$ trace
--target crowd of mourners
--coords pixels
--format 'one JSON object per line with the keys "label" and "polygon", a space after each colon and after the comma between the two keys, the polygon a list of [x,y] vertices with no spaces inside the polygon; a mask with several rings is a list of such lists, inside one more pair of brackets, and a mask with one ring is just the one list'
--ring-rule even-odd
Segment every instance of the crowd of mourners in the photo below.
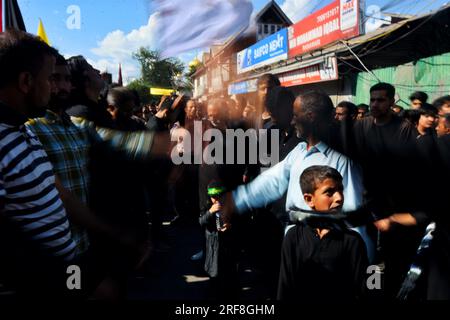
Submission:
{"label": "crowd of mourners", "polygon": [[[257,91],[252,101],[242,95],[194,100],[185,95],[164,96],[158,103],[142,106],[137,91],[114,85],[106,86],[98,71],[80,55],[65,59],[59,52],[31,34],[9,30],[0,36],[0,297],[116,300],[127,298],[127,281],[130,275],[145,268],[154,252],[168,250],[162,223],[164,216],[172,215],[171,225],[200,224],[204,232],[204,247],[190,259],[201,261],[210,279],[211,295],[217,299],[239,299],[240,264],[244,256],[249,257],[254,268],[259,270],[270,299],[291,301],[370,300],[429,300],[450,298],[450,228],[447,184],[450,170],[450,95],[444,95],[429,103],[427,94],[420,91],[411,94],[409,109],[396,105],[395,87],[388,83],[376,83],[370,89],[370,102],[358,105],[343,100],[335,106],[327,94],[317,90],[301,90],[296,97],[289,88],[282,87],[276,75],[266,74],[258,79]],[[280,160],[275,164],[249,161],[253,152],[248,143],[244,150],[222,143],[224,159],[228,153],[236,161],[211,163],[195,162],[197,144],[201,152],[217,142],[217,138],[202,139],[209,129],[217,129],[225,135],[226,130],[266,130],[278,139],[266,151]],[[82,273],[80,289],[74,290],[68,286],[68,266],[78,266]],[[193,161],[174,164],[173,155]],[[245,161],[237,161],[243,151]]]}

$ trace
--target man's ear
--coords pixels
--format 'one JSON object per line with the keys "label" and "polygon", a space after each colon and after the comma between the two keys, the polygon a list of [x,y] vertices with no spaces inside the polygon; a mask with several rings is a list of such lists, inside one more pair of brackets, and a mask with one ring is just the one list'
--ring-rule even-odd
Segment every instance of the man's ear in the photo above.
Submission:
{"label": "man's ear", "polygon": [[304,117],[310,121],[310,122],[314,122],[316,118],[316,116],[313,112],[309,111],[307,111],[304,113]]}
{"label": "man's ear", "polygon": [[314,202],[314,197],[313,195],[309,193],[306,193],[303,195],[305,203],[311,208],[314,208],[315,207]]}
{"label": "man's ear", "polygon": [[24,93],[29,93],[32,87],[33,87],[34,79],[31,73],[29,72],[21,72],[18,77],[18,84],[19,90],[23,92]]}
{"label": "man's ear", "polygon": [[391,98],[393,99],[390,99],[390,107],[392,108],[395,104],[395,98]]}

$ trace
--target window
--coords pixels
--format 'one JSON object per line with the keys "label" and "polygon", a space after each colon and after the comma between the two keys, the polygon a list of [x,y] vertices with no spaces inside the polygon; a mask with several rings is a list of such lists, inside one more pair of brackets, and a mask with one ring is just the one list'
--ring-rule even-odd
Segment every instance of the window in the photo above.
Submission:
{"label": "window", "polygon": [[282,26],[280,25],[277,26],[277,31],[281,30],[282,28]]}
{"label": "window", "polygon": [[268,34],[269,33],[268,29],[268,25],[266,23],[264,26],[264,34]]}
{"label": "window", "polygon": [[263,28],[262,24],[259,24],[258,27],[258,34],[262,34]]}
{"label": "window", "polygon": [[276,31],[276,26],[275,25],[271,25],[271,34],[275,33]]}

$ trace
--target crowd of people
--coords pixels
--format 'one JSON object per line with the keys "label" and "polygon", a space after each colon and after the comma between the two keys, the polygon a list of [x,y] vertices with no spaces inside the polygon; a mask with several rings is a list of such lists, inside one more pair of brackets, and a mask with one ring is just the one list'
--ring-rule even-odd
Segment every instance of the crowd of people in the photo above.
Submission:
{"label": "crowd of people", "polygon": [[[411,106],[405,109],[395,104],[395,87],[387,83],[378,83],[371,87],[369,105],[342,101],[335,106],[325,92],[304,90],[297,96],[281,85],[276,75],[266,74],[259,78],[255,101],[248,101],[241,95],[198,100],[182,95],[163,96],[158,104],[142,106],[136,92],[125,87],[106,87],[98,72],[81,55],[67,59],[38,38],[22,32],[8,31],[0,35],[0,290],[18,297],[49,297],[73,299],[122,299],[127,297],[126,285],[129,274],[145,267],[154,251],[166,249],[162,221],[164,215],[173,214],[172,224],[199,223],[205,232],[204,246],[191,259],[204,261],[204,269],[211,279],[211,294],[217,298],[239,298],[239,268],[243,255],[251,256],[255,268],[261,269],[269,297],[274,300],[381,299],[407,298],[413,300],[450,299],[450,230],[446,184],[450,170],[450,96],[439,97],[431,105],[425,92],[415,92],[410,96]],[[277,133],[278,140],[267,151],[278,156],[279,162],[271,165],[250,162],[250,147],[244,151],[246,161],[229,163],[173,163],[173,154],[192,160],[196,157],[195,145],[204,150],[218,141],[202,138],[210,128],[218,131],[260,129]],[[68,290],[66,268],[76,264],[83,272],[81,290]],[[373,291],[368,285],[369,265],[375,265],[382,274],[382,286]],[[242,151],[222,144],[223,152],[237,159]],[[431,243],[417,253],[431,234]]]}

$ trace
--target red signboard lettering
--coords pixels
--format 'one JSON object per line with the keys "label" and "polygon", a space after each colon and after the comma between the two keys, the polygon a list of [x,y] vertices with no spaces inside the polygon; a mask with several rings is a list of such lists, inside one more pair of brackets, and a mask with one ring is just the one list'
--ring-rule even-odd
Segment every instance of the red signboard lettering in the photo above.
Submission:
{"label": "red signboard lettering", "polygon": [[290,27],[288,32],[289,36],[289,57],[293,57],[319,48],[338,40],[351,38],[359,35],[359,11],[358,0],[337,0],[301,21]]}
{"label": "red signboard lettering", "polygon": [[320,82],[325,81],[329,81],[338,79],[337,61],[335,57],[329,59],[329,64],[323,63],[318,63],[318,64],[277,75],[278,76],[282,86],[287,87],[307,84]]}

